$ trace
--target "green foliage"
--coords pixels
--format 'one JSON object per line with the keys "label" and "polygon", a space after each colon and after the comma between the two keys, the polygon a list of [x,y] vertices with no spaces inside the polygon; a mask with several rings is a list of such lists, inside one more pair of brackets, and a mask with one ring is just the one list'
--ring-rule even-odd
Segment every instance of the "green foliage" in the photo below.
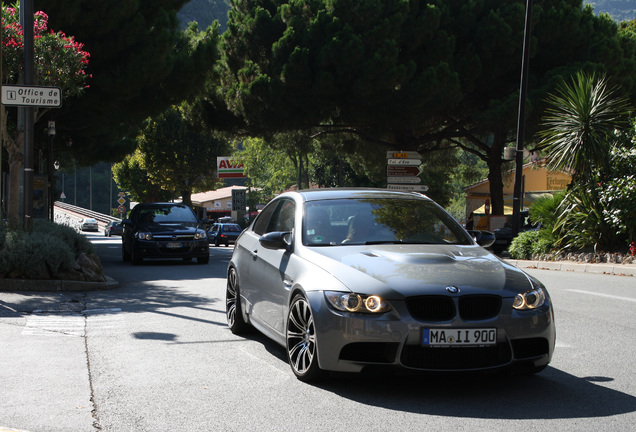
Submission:
{"label": "green foliage", "polygon": [[565,192],[554,192],[556,193],[537,198],[532,204],[529,209],[529,218],[532,223],[540,223],[543,229],[551,233],[557,221],[558,209],[565,196]]}
{"label": "green foliage", "polygon": [[229,146],[225,140],[206,134],[198,132],[185,122],[181,107],[172,107],[159,115],[147,120],[137,139],[140,153],[143,155],[141,167],[147,172],[151,182],[165,190],[172,190],[181,195],[185,204],[191,206],[190,196],[193,191],[206,191],[215,188],[219,183],[216,173],[216,162],[218,156],[222,156],[229,150]]}
{"label": "green foliage", "polygon": [[[85,71],[88,65],[90,54],[83,50],[84,45],[76,41],[73,36],[68,36],[59,31],[55,32],[48,29],[48,15],[41,11],[37,11],[34,16],[34,80],[37,85],[60,86],[64,97],[75,96],[82,93],[87,84],[88,76]],[[17,84],[23,70],[23,37],[23,33],[19,17],[19,5],[17,1],[13,6],[2,6],[2,32],[3,36],[2,45],[2,82],[8,84]]]}
{"label": "green foliage", "polygon": [[206,191],[215,188],[219,183],[215,173],[217,157],[229,152],[229,145],[222,139],[195,130],[185,121],[182,108],[172,107],[161,114],[147,120],[137,136],[138,149],[113,168],[114,177],[119,187],[129,192],[131,198],[144,202],[166,200],[181,195],[186,205],[191,205],[190,198],[193,191]]}
{"label": "green foliage", "polygon": [[92,244],[82,235],[67,227],[50,223],[46,221],[35,220],[32,233],[26,233],[19,229],[6,228],[0,231],[0,278],[6,277],[28,279],[54,279],[59,277],[61,273],[72,269],[76,259],[81,253],[89,254],[94,252]]}
{"label": "green foliage", "polygon": [[[219,99],[224,97],[225,107],[246,121],[245,128],[251,136],[284,131],[298,130],[360,136],[362,140],[390,150],[447,151],[459,147],[485,161],[489,169],[493,212],[500,215],[503,211],[502,152],[507,143],[514,141],[519,93],[519,70],[524,32],[525,0],[458,1],[434,2],[419,0],[394,1],[312,0],[265,2],[254,0],[232,0],[228,29],[222,36],[223,57],[219,67],[219,85],[206,94],[209,124],[218,125],[215,109],[222,111]],[[561,77],[567,77],[579,70],[604,70],[618,82],[625,83],[625,92],[634,92],[634,60],[636,52],[628,34],[618,34],[617,26],[607,17],[597,17],[578,0],[548,1],[536,0],[534,4],[534,24],[531,45],[530,91],[528,95],[528,135],[536,130],[545,95]],[[431,187],[442,196],[447,195],[446,184]]]}
{"label": "green foliage", "polygon": [[559,239],[559,246],[563,249],[581,249],[592,246],[601,250],[611,250],[613,239],[612,230],[605,222],[603,216],[603,209],[598,199],[598,188],[593,185],[580,185],[576,184],[565,197],[559,208],[558,220],[554,227]]}
{"label": "green foliage", "polygon": [[133,137],[146,118],[159,114],[169,107],[192,97],[201,91],[217,58],[218,25],[214,24],[200,31],[197,27],[180,30],[177,13],[189,0],[149,0],[114,2],[87,0],[75,0],[71,2],[60,2],[56,0],[34,0],[35,10],[44,10],[49,15],[51,26],[63,29],[85,43],[91,49],[91,62],[88,72],[93,75],[90,85],[82,97],[64,104],[55,114],[60,136],[73,138],[72,152],[81,165],[85,165],[99,161],[116,161],[135,149],[135,141],[126,137]]}
{"label": "green foliage", "polygon": [[635,136],[636,120],[632,122],[632,130],[625,135],[624,139],[620,140],[613,146],[610,157],[611,170],[609,176],[606,176],[600,186],[599,199],[604,208],[604,221],[614,227],[619,235],[627,236],[627,244],[636,240],[636,197],[636,134]]}
{"label": "green foliage", "polygon": [[531,259],[535,255],[546,254],[552,251],[554,245],[550,238],[550,234],[544,229],[536,231],[526,231],[521,233],[513,239],[511,244],[508,249],[508,252],[511,258],[516,259]]}
{"label": "green foliage", "polygon": [[174,190],[165,190],[152,182],[148,173],[143,166],[143,155],[138,148],[132,154],[125,157],[121,162],[113,164],[112,170],[114,179],[120,189],[126,191],[129,199],[136,202],[158,202],[169,201],[176,198]]}
{"label": "green foliage", "polygon": [[549,95],[547,99],[548,106],[539,135],[541,139],[540,146],[544,147],[548,153],[548,168],[555,171],[573,170],[573,181],[581,179],[593,169],[608,170],[611,143],[616,141],[616,133],[628,125],[629,106],[626,99],[615,96],[617,88],[610,88],[605,77],[598,78],[593,74],[578,73],[571,83],[563,83],[554,94]]}
{"label": "green foliage", "polygon": [[[634,173],[636,166],[636,154],[633,139],[627,131],[626,117],[629,106],[625,100],[615,96],[617,89],[608,87],[606,79],[580,73],[571,83],[562,85],[556,94],[547,98],[550,105],[541,135],[549,153],[549,166],[558,169],[570,169],[574,171],[573,182],[556,210],[556,222],[550,217],[557,245],[563,249],[580,249],[592,247],[596,250],[612,251],[624,248],[634,237],[634,222],[636,215],[636,180]],[[546,211],[541,217],[548,218]],[[538,218],[535,210],[533,217]]]}
{"label": "green foliage", "polygon": [[265,202],[295,184],[298,174],[291,160],[287,155],[284,150],[273,148],[264,143],[264,139],[254,138],[248,138],[242,141],[241,149],[235,151],[233,155],[234,158],[244,164],[245,170],[248,176],[248,185],[261,189],[258,193],[262,196],[261,200]]}

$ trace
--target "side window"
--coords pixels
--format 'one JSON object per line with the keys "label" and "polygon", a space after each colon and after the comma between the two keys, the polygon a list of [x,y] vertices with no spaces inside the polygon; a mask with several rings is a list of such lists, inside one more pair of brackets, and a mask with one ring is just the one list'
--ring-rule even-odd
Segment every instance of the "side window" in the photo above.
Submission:
{"label": "side window", "polygon": [[281,200],[281,204],[277,208],[273,215],[269,226],[267,232],[278,231],[292,231],[294,227],[295,209],[295,205],[293,201],[289,200]]}
{"label": "side window", "polygon": [[267,228],[274,212],[277,207],[278,207],[278,203],[274,202],[264,208],[254,221],[253,230],[257,235],[262,235],[268,232]]}

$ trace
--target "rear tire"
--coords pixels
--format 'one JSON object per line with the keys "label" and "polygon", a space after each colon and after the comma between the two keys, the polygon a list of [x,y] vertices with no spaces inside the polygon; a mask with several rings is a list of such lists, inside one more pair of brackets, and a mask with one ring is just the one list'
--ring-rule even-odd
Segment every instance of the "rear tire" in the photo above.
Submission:
{"label": "rear tire", "polygon": [[226,315],[228,326],[233,334],[239,335],[248,331],[249,325],[245,320],[242,313],[240,298],[239,282],[237,273],[235,268],[231,267],[228,274],[226,292]]}

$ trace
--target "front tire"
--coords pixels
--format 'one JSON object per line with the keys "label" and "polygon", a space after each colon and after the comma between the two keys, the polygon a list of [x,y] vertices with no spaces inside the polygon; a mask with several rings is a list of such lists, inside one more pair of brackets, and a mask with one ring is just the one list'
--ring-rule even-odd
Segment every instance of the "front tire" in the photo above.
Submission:
{"label": "front tire", "polygon": [[246,332],[250,325],[245,320],[242,313],[242,309],[240,300],[240,296],[238,276],[235,268],[233,266],[229,271],[227,280],[226,295],[226,315],[228,326],[233,334],[241,334]]}
{"label": "front tire", "polygon": [[315,328],[312,311],[309,303],[305,297],[299,294],[294,297],[289,310],[287,322],[286,343],[288,360],[292,370],[298,379],[304,382],[314,382],[318,380],[323,376],[323,372],[318,365],[317,348]]}
{"label": "front tire", "polygon": [[131,260],[131,254],[127,252],[125,246],[122,241],[122,260],[125,262],[127,262]]}
{"label": "front tire", "polygon": [[143,260],[143,258],[139,256],[139,253],[138,253],[133,245],[131,249],[131,256],[132,264],[134,265],[138,265],[142,264]]}

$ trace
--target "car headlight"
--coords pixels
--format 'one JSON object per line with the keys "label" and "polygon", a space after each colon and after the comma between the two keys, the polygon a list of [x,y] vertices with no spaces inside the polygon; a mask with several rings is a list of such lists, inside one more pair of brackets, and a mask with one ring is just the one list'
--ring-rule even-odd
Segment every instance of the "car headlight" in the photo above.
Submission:
{"label": "car headlight", "polygon": [[197,240],[206,239],[207,237],[207,235],[205,231],[201,231],[197,230],[194,235],[194,239]]}
{"label": "car headlight", "polygon": [[518,294],[515,298],[513,304],[513,308],[520,310],[524,310],[535,309],[541,307],[545,303],[546,297],[545,292],[541,288],[537,288],[526,292]]}
{"label": "car headlight", "polygon": [[326,291],[325,296],[331,306],[338,310],[345,312],[360,313],[383,313],[388,311],[391,309],[388,303],[380,297],[375,295],[367,295],[352,293]]}
{"label": "car headlight", "polygon": [[152,234],[148,232],[137,232],[136,235],[137,238],[141,240],[152,240]]}

